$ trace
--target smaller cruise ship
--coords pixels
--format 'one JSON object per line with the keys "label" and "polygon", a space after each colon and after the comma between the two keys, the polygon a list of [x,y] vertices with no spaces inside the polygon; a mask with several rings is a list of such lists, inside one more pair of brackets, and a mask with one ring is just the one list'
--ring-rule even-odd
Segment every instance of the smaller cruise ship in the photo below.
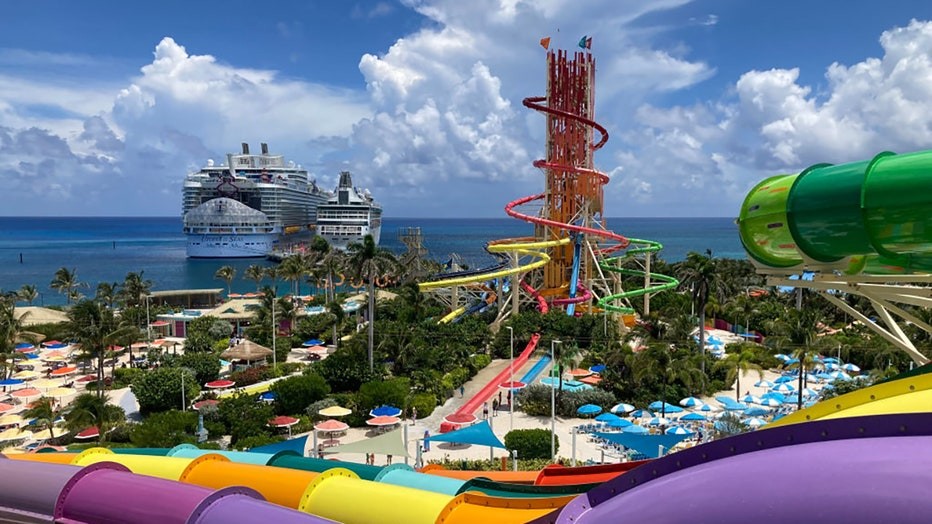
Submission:
{"label": "smaller cruise ship", "polygon": [[351,173],[345,171],[340,173],[340,178],[335,196],[331,197],[326,204],[317,207],[317,234],[324,238],[333,248],[344,250],[352,243],[361,243],[366,234],[371,234],[377,245],[380,239],[382,210],[380,205],[375,201],[368,190],[359,190],[353,186]]}

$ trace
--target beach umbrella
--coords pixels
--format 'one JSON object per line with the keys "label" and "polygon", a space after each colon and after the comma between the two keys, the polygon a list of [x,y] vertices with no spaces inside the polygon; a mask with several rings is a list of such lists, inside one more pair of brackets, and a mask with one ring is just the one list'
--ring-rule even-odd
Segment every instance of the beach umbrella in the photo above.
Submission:
{"label": "beach umbrella", "polygon": [[[367,424],[373,426],[385,426],[397,424],[401,421],[397,416],[382,416],[377,416],[366,421]],[[475,417],[472,419],[475,420]]]}
{"label": "beach umbrella", "polygon": [[654,415],[650,411],[642,409],[639,409],[634,411],[630,413],[630,416],[636,418],[644,418],[651,417]]}
{"label": "beach umbrella", "polygon": [[790,360],[791,357],[788,355],[784,354],[780,353],[782,354],[775,354],[774,357],[785,362],[785,361]]}
{"label": "beach umbrella", "polygon": [[612,413],[603,413],[596,416],[594,420],[601,422],[608,422],[614,420],[625,420],[620,417]]}
{"label": "beach umbrella", "polygon": [[670,424],[669,420],[663,417],[655,417],[648,420],[648,425],[653,426],[666,426]]}
{"label": "beach umbrella", "polygon": [[826,363],[831,363],[838,364],[840,363],[838,359],[834,357],[825,357],[821,360]]}
{"label": "beach umbrella", "polygon": [[348,415],[352,413],[352,410],[339,406],[329,406],[331,407],[324,408],[318,411],[318,414],[323,416],[330,417],[339,417]]}
{"label": "beach umbrella", "polygon": [[30,380],[36,378],[40,375],[38,372],[31,370],[24,370],[13,374],[12,378],[20,380]]}
{"label": "beach umbrella", "polygon": [[668,428],[665,432],[665,434],[674,435],[692,435],[693,432],[684,427],[680,426],[675,426]]}
{"label": "beach umbrella", "polygon": [[767,407],[776,407],[780,406],[783,402],[774,398],[762,398],[758,403],[759,405]]}
{"label": "beach umbrella", "polygon": [[842,371],[835,371],[828,374],[831,380],[842,380],[844,381],[851,380],[851,377],[846,373]]}
{"label": "beach umbrella", "polygon": [[794,405],[799,403],[799,396],[797,393],[793,393],[785,396],[784,403],[787,404]]}
{"label": "beach umbrella", "polygon": [[17,440],[30,439],[33,437],[33,433],[29,431],[23,430],[18,429],[20,428],[10,428],[0,433],[0,441],[12,441]]}
{"label": "beach umbrella", "polygon": [[601,412],[603,410],[600,406],[592,404],[586,404],[581,406],[577,409],[577,413],[581,415],[595,415]]}
{"label": "beach umbrella", "polygon": [[499,389],[503,389],[520,390],[528,386],[526,383],[518,381],[507,381],[499,384]]}
{"label": "beach umbrella", "polygon": [[325,342],[319,339],[310,339],[301,344],[303,345],[301,346],[307,347],[318,346],[322,346]]}
{"label": "beach umbrella", "polygon": [[332,419],[328,419],[315,425],[314,428],[315,430],[330,433],[348,430],[349,425],[343,422],[336,420]]}
{"label": "beach umbrella", "polygon": [[841,369],[847,372],[850,372],[857,373],[861,371],[860,367],[852,363],[847,363],[843,365],[842,364]]}
{"label": "beach umbrella", "polygon": [[284,416],[278,416],[273,418],[268,421],[268,426],[276,428],[290,427],[300,422],[300,419],[294,417]]}
{"label": "beach umbrella", "polygon": [[699,411],[706,412],[712,412],[717,411],[717,408],[709,404],[706,404],[699,408]]}
{"label": "beach umbrella", "polygon": [[745,409],[742,413],[742,415],[751,417],[764,416],[768,415],[770,413],[769,410],[759,406],[752,406]]}
{"label": "beach umbrella", "polygon": [[789,366],[790,365],[799,363],[799,360],[796,358],[790,358],[790,359],[785,361],[785,365]]}
{"label": "beach umbrella", "polygon": [[680,418],[681,421],[687,421],[691,422],[706,421],[707,419],[705,416],[699,413],[690,413]]}
{"label": "beach umbrella", "polygon": [[36,347],[32,344],[28,343],[19,343],[15,345],[14,351],[18,353],[31,353],[37,351]]}
{"label": "beach umbrella", "polygon": [[616,414],[621,413],[629,413],[637,409],[633,405],[625,403],[620,403],[613,406],[609,411]]}
{"label": "beach umbrella", "polygon": [[796,390],[795,386],[791,384],[785,382],[780,384],[775,385],[771,390],[772,392],[781,393],[790,393]]}
{"label": "beach umbrella", "polygon": [[705,404],[698,398],[690,396],[680,400],[679,404],[684,407],[697,408],[702,406]]}
{"label": "beach umbrella", "polygon": [[48,390],[63,386],[63,380],[49,379],[39,379],[31,382],[30,385],[32,387],[41,390]]}
{"label": "beach umbrella", "polygon": [[60,387],[52,389],[46,392],[46,396],[54,398],[62,398],[77,394],[77,390],[73,388]]}
{"label": "beach umbrella", "polygon": [[0,426],[10,426],[14,425],[18,426],[23,424],[25,421],[21,415],[17,414],[8,414],[0,416]]}
{"label": "beach umbrella", "polygon": [[743,403],[732,403],[730,404],[726,405],[725,404],[724,409],[728,411],[742,411],[748,408],[747,404]]}
{"label": "beach umbrella", "polygon": [[100,434],[98,427],[94,426],[85,429],[73,436],[76,439],[82,440],[98,438]]}
{"label": "beach umbrella", "polygon": [[655,412],[658,412],[662,410],[668,413],[676,413],[681,412],[684,410],[678,406],[676,406],[665,402],[659,401],[655,401],[648,405],[648,409],[649,409]]}
{"label": "beach umbrella", "polygon": [[829,363],[824,366],[825,370],[829,372],[834,371],[839,369],[841,367],[837,364],[833,363]]}
{"label": "beach umbrella", "polygon": [[761,387],[770,388],[774,386],[774,382],[767,380],[760,380],[754,384],[756,388],[757,387]]}
{"label": "beach umbrella", "polygon": [[774,380],[774,383],[777,384],[792,382],[798,379],[794,378],[796,377],[784,375],[779,377]]}
{"label": "beach umbrella", "polygon": [[41,392],[39,389],[32,387],[17,390],[10,393],[11,397],[19,399],[26,401],[31,398],[41,396]]}
{"label": "beach umbrella", "polygon": [[757,428],[762,426],[766,424],[765,420],[758,418],[750,418],[746,420],[745,419],[744,424],[753,428]]}
{"label": "beach umbrella", "polygon": [[368,413],[372,417],[397,417],[402,414],[402,410],[396,407],[388,405],[383,405],[373,409]]}
{"label": "beach umbrella", "polygon": [[278,397],[277,393],[273,391],[268,391],[263,393],[258,396],[258,400],[262,402],[271,403],[275,401]]}
{"label": "beach umbrella", "polygon": [[0,414],[4,413],[13,409],[14,409],[15,406],[11,404],[5,403],[0,403]]}
{"label": "beach umbrella", "polygon": [[606,367],[607,366],[603,364],[599,364],[593,366],[589,368],[589,371],[593,373],[601,373],[605,371]]}
{"label": "beach umbrella", "polygon": [[623,433],[638,434],[646,434],[650,431],[646,427],[640,426],[631,424],[633,425],[623,428],[622,431]]}
{"label": "beach umbrella", "polygon": [[10,378],[6,379],[0,380],[0,387],[9,387],[16,386],[24,384],[24,381],[20,379]]}
{"label": "beach umbrella", "polygon": [[802,396],[806,398],[810,397],[814,397],[819,395],[819,393],[812,389],[808,388],[804,388],[801,392]]}
{"label": "beach umbrella", "polygon": [[232,387],[235,385],[235,382],[230,380],[215,380],[205,384],[205,387],[209,389],[224,389]]}
{"label": "beach umbrella", "polygon": [[203,409],[207,410],[218,407],[219,400],[211,399],[202,400],[197,402],[193,404],[192,408],[199,411]]}
{"label": "beach umbrella", "polygon": [[633,423],[629,420],[618,417],[616,419],[610,420],[604,423],[609,427],[617,429],[623,429],[628,427],[633,426]]}
{"label": "beach umbrella", "polygon": [[760,403],[761,398],[757,396],[749,394],[742,398],[742,401],[746,403]]}
{"label": "beach umbrella", "polygon": [[593,373],[587,369],[577,368],[576,369],[572,369],[564,372],[567,374],[574,377],[574,378],[579,377],[584,377],[588,376]]}
{"label": "beach umbrella", "polygon": [[74,366],[65,366],[51,371],[49,375],[52,377],[61,377],[69,375],[76,373],[78,369]]}

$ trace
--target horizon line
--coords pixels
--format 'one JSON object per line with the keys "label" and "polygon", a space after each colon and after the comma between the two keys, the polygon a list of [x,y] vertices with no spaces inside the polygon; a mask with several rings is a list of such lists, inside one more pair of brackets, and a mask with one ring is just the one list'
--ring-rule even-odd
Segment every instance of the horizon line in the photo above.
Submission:
{"label": "horizon line", "polygon": [[[121,219],[132,218],[148,219],[163,218],[174,218],[183,219],[183,216],[169,215],[58,215],[0,215],[0,219],[8,219],[59,218],[92,218],[96,219],[107,218]],[[422,220],[426,219],[435,220],[492,220],[503,219],[518,220],[506,215],[498,217],[386,217],[382,219],[397,220]],[[710,216],[696,215],[694,216],[617,216],[603,217],[607,219],[689,219],[703,218],[726,219],[737,219],[737,217],[731,216]]]}

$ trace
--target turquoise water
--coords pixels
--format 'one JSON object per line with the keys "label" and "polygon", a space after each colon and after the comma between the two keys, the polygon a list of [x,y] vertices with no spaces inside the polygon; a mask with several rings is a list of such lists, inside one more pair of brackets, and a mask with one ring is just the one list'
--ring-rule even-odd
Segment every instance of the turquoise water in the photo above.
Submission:
{"label": "turquoise water", "polygon": [[[1,217],[0,222],[0,290],[15,290],[25,284],[38,285],[41,295],[36,304],[64,304],[64,297],[48,287],[55,271],[64,266],[76,270],[79,280],[91,284],[82,292],[92,296],[98,282],[121,282],[129,271],[144,271],[144,276],[155,282],[155,289],[222,288],[226,283],[213,278],[216,270],[223,265],[232,265],[240,276],[250,264],[269,265],[262,259],[219,260],[189,259],[185,258],[185,239],[181,232],[181,219],[176,217],[131,218],[99,217],[33,217],[25,218]],[[405,249],[398,237],[399,231],[409,227],[420,227],[424,237],[424,245],[433,259],[447,261],[453,252],[474,268],[489,264],[494,260],[482,248],[491,239],[530,235],[534,231],[530,225],[509,218],[489,219],[419,219],[385,218],[380,243],[398,254]],[[614,218],[607,221],[614,230],[630,237],[657,240],[664,244],[663,258],[670,261],[682,260],[688,252],[712,249],[715,256],[729,258],[745,258],[732,218]],[[255,291],[255,283],[238,277],[232,284],[233,292]]]}

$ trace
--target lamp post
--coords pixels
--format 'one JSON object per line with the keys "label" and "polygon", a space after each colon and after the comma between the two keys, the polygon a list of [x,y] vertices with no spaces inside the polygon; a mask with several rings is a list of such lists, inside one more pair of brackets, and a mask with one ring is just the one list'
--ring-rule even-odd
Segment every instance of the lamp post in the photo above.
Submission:
{"label": "lamp post", "polygon": [[276,323],[275,319],[276,301],[276,294],[274,290],[272,292],[271,317],[272,327],[271,325],[272,333],[273,364],[273,370],[277,370],[276,337]]}
{"label": "lamp post", "polygon": [[[555,393],[556,389],[554,386],[552,373],[551,375],[551,433],[552,431],[551,440],[551,461],[555,459],[556,444],[555,431]],[[562,344],[562,342],[558,340],[551,340],[551,355],[552,369],[556,369],[557,365],[555,357],[555,348],[556,344]]]}
{"label": "lamp post", "polygon": [[513,368],[514,360],[514,344],[513,327],[509,326],[506,326],[510,333],[510,369],[511,371],[509,393],[508,391],[510,418],[510,430],[514,430],[513,421],[514,389],[514,366]]}

